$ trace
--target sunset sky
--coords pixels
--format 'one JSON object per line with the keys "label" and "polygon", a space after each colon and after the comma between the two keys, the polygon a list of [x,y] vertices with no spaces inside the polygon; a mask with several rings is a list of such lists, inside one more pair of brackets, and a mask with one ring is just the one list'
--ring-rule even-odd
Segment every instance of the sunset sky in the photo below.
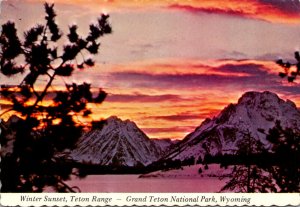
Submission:
{"label": "sunset sky", "polygon": [[[95,87],[102,87],[110,95],[102,105],[89,105],[93,110],[92,118],[96,120],[114,115],[124,119],[129,119],[133,121],[151,138],[175,138],[180,139],[200,125],[205,118],[215,116],[226,106],[230,103],[236,103],[238,99],[244,92],[252,90],[259,91],[269,90],[278,94],[282,99],[290,99],[300,106],[300,79],[291,84],[285,80],[278,77],[278,72],[283,70],[274,63],[279,58],[286,60],[293,60],[294,51],[300,50],[300,0],[295,0],[111,0],[53,0],[48,2],[54,2],[57,15],[57,21],[66,35],[68,26],[74,23],[78,25],[80,34],[86,35],[88,31],[88,25],[95,20],[102,13],[110,13],[110,21],[114,33],[103,38],[101,42],[100,54],[96,56],[96,67],[80,72],[75,72],[71,79],[63,79],[68,82],[79,82],[88,81]],[[16,24],[20,35],[31,26],[44,22],[44,14],[43,1],[35,0],[4,0],[1,4],[0,24],[12,19]],[[10,80],[0,74],[0,84],[10,84],[23,79],[19,75]],[[63,80],[57,79],[54,88],[62,86]]]}

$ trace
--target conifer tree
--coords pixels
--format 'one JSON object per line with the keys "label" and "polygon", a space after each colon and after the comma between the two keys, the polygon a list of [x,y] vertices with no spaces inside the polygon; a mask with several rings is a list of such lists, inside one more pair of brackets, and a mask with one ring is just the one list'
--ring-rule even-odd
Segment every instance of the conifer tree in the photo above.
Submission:
{"label": "conifer tree", "polygon": [[[2,192],[42,192],[45,186],[53,186],[58,191],[74,191],[75,189],[68,186],[63,182],[70,177],[73,168],[65,162],[56,157],[57,153],[73,146],[82,131],[82,127],[75,117],[80,116],[85,117],[91,115],[91,110],[86,107],[88,103],[102,103],[107,95],[101,88],[96,95],[92,92],[90,83],[65,83],[65,89],[57,90],[53,87],[53,82],[63,77],[70,77],[75,70],[83,70],[94,66],[94,60],[86,57],[96,55],[99,50],[101,37],[112,32],[111,26],[108,21],[109,16],[104,14],[99,17],[96,23],[89,25],[89,32],[86,37],[82,37],[78,34],[76,25],[71,25],[65,37],[54,19],[56,15],[53,4],[45,3],[45,24],[38,24],[24,32],[24,42],[18,36],[15,23],[10,21],[2,25],[0,40],[0,72],[7,78],[13,79],[17,74],[25,77],[22,81],[13,85],[1,85],[1,99],[5,99],[12,105],[9,109],[1,114],[12,112],[21,118],[7,129],[2,122],[1,144],[3,148],[9,142],[8,137],[13,137],[13,148],[11,152],[1,154],[1,170]],[[68,42],[59,48],[64,37]],[[41,80],[46,80],[45,85],[41,85]],[[52,100],[50,104],[46,104],[45,100]]]}
{"label": "conifer tree", "polygon": [[272,147],[272,151],[275,155],[274,158],[276,161],[275,165],[269,167],[268,170],[273,176],[281,192],[300,192],[300,130],[296,131],[292,129],[283,129],[279,121],[277,121],[275,126],[271,129],[269,131],[267,138],[273,145]]}
{"label": "conifer tree", "polygon": [[[296,131],[292,129],[283,129],[279,121],[277,121],[276,125],[269,132],[267,138],[273,145],[273,151],[278,161],[276,166],[272,166],[269,170],[272,174],[277,184],[282,192],[300,192],[300,129]],[[294,52],[295,64],[288,61],[284,61],[280,59],[275,62],[284,69],[284,72],[280,72],[279,75],[282,78],[287,78],[288,82],[293,83],[299,78],[300,74],[300,55],[299,51]]]}
{"label": "conifer tree", "polygon": [[252,160],[254,156],[252,155],[258,155],[264,152],[263,144],[258,140],[254,138],[249,130],[242,133],[242,139],[238,140],[237,147],[238,149],[236,155],[238,160],[240,158],[240,163],[234,166],[231,174],[231,178],[221,190],[222,192],[227,190],[237,192],[247,193],[260,192],[277,192],[271,175],[267,173],[263,170],[262,166]]}

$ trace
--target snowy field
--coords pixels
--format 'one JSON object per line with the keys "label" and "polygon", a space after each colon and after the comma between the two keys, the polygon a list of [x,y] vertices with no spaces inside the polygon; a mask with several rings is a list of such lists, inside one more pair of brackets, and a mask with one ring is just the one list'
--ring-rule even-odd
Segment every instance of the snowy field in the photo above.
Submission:
{"label": "snowy field", "polygon": [[156,193],[181,192],[190,193],[203,192],[218,192],[225,184],[226,179],[220,180],[217,178],[198,178],[200,179],[186,178],[179,179],[173,178],[159,178],[154,179],[148,178],[139,178],[138,179],[139,175],[91,175],[86,178],[82,180],[75,179],[67,182],[70,186],[76,186],[80,188],[82,192],[113,192],[128,193],[133,192],[137,193],[139,192],[143,193],[150,192]]}
{"label": "snowy field", "polygon": [[[219,165],[208,165],[209,169],[205,170],[203,165],[195,165],[190,167],[185,167],[182,169],[166,171],[157,171],[140,177],[140,175],[90,175],[83,179],[75,178],[67,182],[71,186],[78,186],[82,192],[146,192],[164,193],[171,192],[184,192],[188,193],[205,192],[209,193],[212,192],[218,192],[225,184],[228,179],[227,177],[221,180],[217,176],[227,175],[232,171],[230,170],[219,169]],[[203,172],[199,175],[198,170],[201,166]]]}
{"label": "snowy field", "polygon": [[[222,168],[221,169],[219,164],[212,164],[208,165],[208,169],[205,169],[205,166],[201,164],[197,164],[199,165],[185,166],[180,169],[177,169],[165,171],[158,171],[143,175],[139,177],[146,178],[192,178],[197,179],[204,178],[208,178],[217,177],[215,178],[223,177],[227,177],[231,174],[232,170],[231,168],[226,169]],[[200,174],[199,171],[200,167],[202,172]]]}

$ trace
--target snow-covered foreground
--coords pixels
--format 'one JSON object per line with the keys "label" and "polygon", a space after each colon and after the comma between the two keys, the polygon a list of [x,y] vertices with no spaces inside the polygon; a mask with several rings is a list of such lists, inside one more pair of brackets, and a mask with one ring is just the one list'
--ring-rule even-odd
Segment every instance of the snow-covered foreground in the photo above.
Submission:
{"label": "snow-covered foreground", "polygon": [[[213,177],[218,178],[223,177],[227,177],[231,174],[232,170],[232,168],[224,169],[225,168],[220,168],[220,164],[212,164],[208,165],[208,169],[205,169],[205,166],[201,164],[197,164],[199,165],[185,166],[180,169],[176,169],[165,171],[158,171],[143,175],[140,176],[143,178],[192,178],[196,179],[205,178],[211,178]],[[200,167],[202,172],[200,173],[199,171]]]}
{"label": "snow-covered foreground", "polygon": [[71,186],[76,186],[80,188],[82,192],[121,192],[128,193],[132,192],[136,193],[141,192],[147,193],[146,192],[162,193],[181,192],[191,193],[202,192],[217,192],[224,186],[227,179],[221,180],[217,178],[198,178],[200,179],[186,178],[181,179],[171,178],[168,179],[164,178],[157,179],[145,178],[139,178],[138,179],[139,175],[91,175],[82,180],[76,179],[66,182]]}
{"label": "snow-covered foreground", "polygon": [[[67,182],[71,186],[76,186],[80,188],[82,192],[146,192],[164,193],[181,192],[191,193],[202,192],[218,192],[225,184],[228,178],[225,178],[221,180],[216,176],[221,176],[229,173],[231,170],[220,169],[218,165],[209,165],[209,170],[204,170],[204,166],[200,165],[196,165],[189,167],[184,167],[183,170],[173,170],[162,172],[160,171],[141,176],[144,178],[139,178],[140,175],[90,175],[83,179],[75,178]],[[203,171],[200,175],[198,172],[199,167],[201,167]]]}

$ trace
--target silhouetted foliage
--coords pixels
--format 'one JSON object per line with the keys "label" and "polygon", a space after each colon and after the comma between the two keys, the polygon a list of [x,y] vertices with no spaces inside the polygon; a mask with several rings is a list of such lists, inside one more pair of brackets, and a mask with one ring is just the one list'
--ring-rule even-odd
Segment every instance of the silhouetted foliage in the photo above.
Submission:
{"label": "silhouetted foliage", "polygon": [[185,158],[187,159],[183,160],[181,164],[184,166],[188,166],[186,165],[190,166],[195,164],[195,157],[191,156],[193,157]]}
{"label": "silhouetted foliage", "polygon": [[203,171],[201,167],[198,169],[198,174],[201,174]]}
{"label": "silhouetted foliage", "polygon": [[295,63],[291,63],[288,61],[285,62],[281,59],[277,60],[276,63],[282,67],[284,68],[284,72],[279,72],[279,76],[282,78],[287,78],[288,82],[294,82],[298,75],[300,75],[300,55],[298,51],[297,50],[294,54],[294,57],[297,62]]}
{"label": "silhouetted foliage", "polygon": [[[87,108],[87,103],[102,103],[108,94],[99,88],[99,94],[93,95],[90,84],[86,83],[79,84],[75,83],[69,84],[65,83],[65,90],[56,91],[53,87],[53,81],[60,77],[70,77],[75,69],[82,69],[94,66],[94,60],[85,57],[86,54],[98,54],[100,44],[99,38],[112,32],[111,27],[108,22],[109,16],[102,14],[98,19],[97,23],[89,26],[90,31],[87,37],[81,37],[77,32],[77,25],[69,26],[69,32],[66,36],[68,41],[61,49],[56,46],[63,35],[55,20],[56,15],[53,4],[44,3],[46,24],[42,25],[38,24],[24,32],[24,41],[21,41],[17,34],[15,23],[9,21],[2,25],[0,40],[0,70],[2,74],[9,78],[17,74],[24,74],[24,79],[19,85],[1,85],[1,96],[11,103],[11,107],[8,111],[14,111],[21,117],[14,121],[14,125],[2,122],[1,144],[6,144],[1,148],[10,147],[5,146],[13,140],[13,150],[1,154],[1,170],[2,192],[42,192],[45,186],[54,186],[57,191],[72,191],[77,190],[66,185],[63,181],[68,179],[72,172],[72,167],[55,155],[67,148],[71,148],[82,132],[82,127],[76,116],[88,117],[92,111]],[[38,80],[46,80],[46,84],[42,86]],[[52,102],[46,105],[45,100]]]}
{"label": "silhouetted foliage", "polygon": [[[300,131],[294,131],[291,129],[283,129],[278,120],[275,127],[269,131],[267,138],[273,145],[273,151],[276,155],[276,159],[278,159],[278,163],[274,166],[269,169],[275,179],[277,184],[282,192],[300,192],[300,150],[299,152],[300,144]],[[294,56],[296,63],[285,62],[281,59],[277,60],[277,64],[284,68],[285,72],[280,72],[279,75],[282,79],[283,78],[287,77],[288,82],[294,82],[300,74],[300,55],[299,51],[294,52]]]}
{"label": "silhouetted foliage", "polygon": [[235,165],[234,167],[231,175],[232,177],[230,181],[226,183],[226,185],[220,191],[224,191],[228,190],[233,192],[248,193],[260,192],[264,193],[269,192],[275,192],[277,191],[273,182],[272,176],[270,174],[266,174],[266,172],[261,168],[256,165]]}
{"label": "silhouetted foliage", "polygon": [[201,156],[199,156],[197,160],[196,164],[201,164],[203,162]]}
{"label": "silhouetted foliage", "polygon": [[256,192],[276,192],[275,186],[273,182],[272,176],[261,168],[261,164],[263,164],[258,161],[254,162],[250,159],[253,158],[255,154],[261,154],[265,151],[261,142],[253,137],[249,131],[242,134],[242,138],[237,142],[237,149],[238,147],[237,154],[239,159],[241,159],[241,163],[234,166],[231,174],[231,178],[221,190],[222,191],[230,190],[230,191],[247,193]]}
{"label": "silhouetted foliage", "polygon": [[[208,163],[212,163],[213,159],[213,156],[210,154],[205,154],[204,159],[204,161],[203,162],[207,164]],[[204,144],[203,143],[203,145],[204,145]]]}
{"label": "silhouetted foliage", "polygon": [[207,170],[209,169],[208,165],[206,164],[205,163],[204,169]]}
{"label": "silhouetted foliage", "polygon": [[279,121],[277,121],[275,127],[270,130],[268,136],[267,134],[267,138],[273,145],[272,150],[275,154],[276,164],[269,167],[268,171],[272,174],[281,192],[300,192],[300,131],[295,131],[291,129],[283,129]]}

